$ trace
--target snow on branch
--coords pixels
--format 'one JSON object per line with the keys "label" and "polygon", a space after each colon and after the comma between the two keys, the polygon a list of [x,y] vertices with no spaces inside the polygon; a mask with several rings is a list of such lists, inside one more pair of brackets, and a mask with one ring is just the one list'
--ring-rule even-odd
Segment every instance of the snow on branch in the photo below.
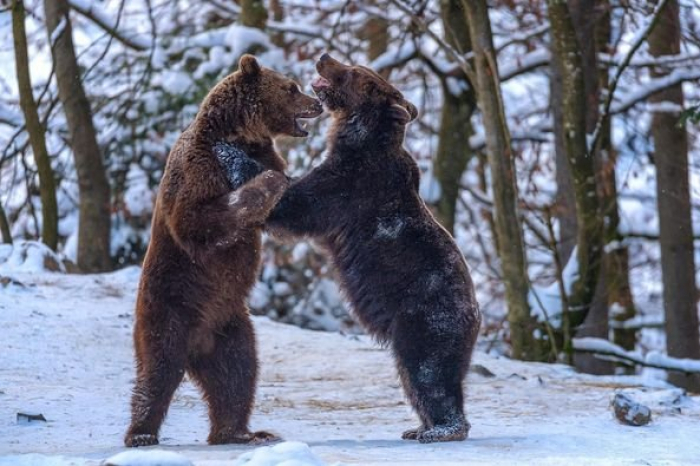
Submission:
{"label": "snow on branch", "polygon": [[94,2],[87,0],[69,0],[70,7],[92,21],[112,37],[131,49],[139,51],[144,51],[152,47],[149,42],[138,37],[128,37],[118,30],[116,22]]}
{"label": "snow on branch", "polygon": [[551,60],[551,53],[545,49],[538,49],[516,58],[507,64],[501,67],[499,73],[501,82],[506,81],[519,75],[549,64]]}
{"label": "snow on branch", "polygon": [[676,358],[671,357],[655,352],[649,352],[644,356],[635,351],[628,351],[615,344],[603,339],[590,337],[574,338],[572,343],[575,351],[611,357],[646,367],[656,368],[671,371],[676,371],[686,373],[700,373],[700,360]]}
{"label": "snow on branch", "polygon": [[[680,53],[682,54],[671,55],[667,55],[655,57],[652,56],[635,58],[631,60],[628,66],[640,68],[648,67],[669,66],[682,66],[691,65],[687,62],[693,62],[700,59],[700,53]],[[620,66],[622,62],[621,58],[605,53],[601,53],[597,55],[600,63],[607,66]]]}
{"label": "snow on branch", "polygon": [[437,34],[433,31],[429,27],[422,18],[417,15],[408,5],[401,0],[390,0],[390,2],[410,17],[417,26],[440,46],[451,59],[455,60],[466,75],[470,82],[475,83],[476,81],[476,74],[464,55],[449,44]]}
{"label": "snow on branch", "polygon": [[50,36],[50,44],[53,49],[57,40],[64,32],[66,28],[67,24],[67,19],[64,15],[61,19],[58,25],[53,31]]}
{"label": "snow on branch", "polygon": [[638,103],[643,101],[652,95],[677,84],[687,81],[700,79],[700,69],[691,69],[685,70],[681,69],[677,69],[669,74],[659,78],[652,79],[645,85],[626,95],[617,103],[610,108],[610,114],[616,114],[626,111]]}
{"label": "snow on branch", "polygon": [[647,20],[647,24],[639,29],[631,42],[631,47],[619,66],[616,71],[608,86],[608,94],[603,106],[603,110],[596,124],[594,131],[589,140],[588,152],[591,153],[596,148],[601,135],[603,126],[609,117],[612,103],[616,89],[622,74],[631,62],[633,56],[652,31],[659,20],[661,10],[663,9],[669,0],[659,0],[650,16]]}

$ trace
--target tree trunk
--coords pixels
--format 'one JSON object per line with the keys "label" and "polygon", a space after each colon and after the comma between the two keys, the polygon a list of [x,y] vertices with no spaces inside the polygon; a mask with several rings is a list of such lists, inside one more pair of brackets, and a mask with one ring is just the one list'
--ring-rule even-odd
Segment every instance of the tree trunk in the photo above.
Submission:
{"label": "tree trunk", "polygon": [[564,349],[567,354],[571,354],[570,339],[570,330],[575,328],[583,322],[593,303],[600,272],[603,251],[602,244],[603,223],[601,218],[596,183],[594,158],[587,148],[586,133],[587,123],[592,120],[587,111],[587,100],[590,99],[583,72],[596,74],[594,65],[592,70],[585,70],[579,43],[567,3],[556,0],[548,0],[548,11],[551,27],[553,59],[557,61],[562,80],[562,123],[564,136],[563,145],[570,167],[573,180],[578,228],[577,235],[577,249],[578,277],[574,282],[569,300],[571,307],[566,313],[571,317],[563,319]]}
{"label": "tree trunk", "polygon": [[5,211],[2,205],[0,203],[0,233],[2,236],[2,242],[6,244],[12,244],[13,242],[10,228],[7,216]]}
{"label": "tree trunk", "polygon": [[81,73],[75,54],[67,0],[44,0],[45,15],[56,75],[59,97],[63,107],[70,135],[70,144],[73,151],[78,178],[80,201],[77,262],[80,269],[85,272],[102,272],[110,269],[110,189],[93,125],[91,110],[80,79]]}
{"label": "tree trunk", "polygon": [[[659,218],[661,258],[667,353],[674,357],[700,359],[700,337],[697,311],[693,236],[688,171],[688,138],[684,124],[680,124],[680,114],[684,101],[682,85],[677,84],[651,97],[652,103],[673,103],[678,109],[671,111],[665,109],[654,114],[652,124],[652,135],[654,143],[654,157],[657,175],[657,194]],[[659,22],[648,37],[649,51],[653,57],[678,54],[680,50],[680,35],[679,6],[677,0],[670,0],[660,13]],[[678,373],[671,373],[668,381],[695,392],[700,392],[700,375],[685,375]],[[658,67],[651,70],[652,77],[663,77],[670,73],[669,69]]]}
{"label": "tree trunk", "polygon": [[[280,23],[284,20],[284,7],[279,0],[270,0],[270,9],[274,21]],[[271,35],[272,39],[272,43],[281,48],[284,47],[285,43],[284,32],[276,32]]]}
{"label": "tree trunk", "polygon": [[[580,49],[586,106],[585,129],[587,134],[593,134],[599,118],[599,106],[601,89],[606,89],[608,85],[607,69],[598,68],[597,54],[607,50],[610,33],[609,15],[604,14],[608,9],[607,0],[568,0],[573,26]],[[596,186],[600,211],[604,218],[601,235],[602,244],[606,244],[606,233],[611,237],[610,242],[616,239],[618,222],[617,218],[616,187],[609,184],[615,180],[615,165],[611,155],[610,125],[606,123],[597,147],[592,148],[593,163],[596,174]],[[609,339],[609,293],[613,270],[607,268],[606,254],[604,248],[600,252],[600,257],[593,259],[600,262],[600,270],[590,309],[583,322],[575,331],[577,337],[593,337]],[[579,371],[596,374],[610,374],[614,372],[615,364],[586,353],[576,353],[574,363]],[[603,204],[610,208],[609,212],[601,210]]]}
{"label": "tree trunk", "polygon": [[550,106],[552,114],[554,138],[557,192],[556,197],[556,215],[559,225],[559,234],[558,251],[563,263],[567,262],[576,244],[577,227],[575,197],[570,165],[567,159],[564,142],[562,96],[562,80],[558,60],[552,60],[550,64]]}
{"label": "tree trunk", "polygon": [[[358,38],[367,42],[367,57],[370,62],[374,60],[387,51],[389,43],[388,21],[380,17],[370,16],[359,33]],[[374,2],[367,2],[374,7],[381,8],[382,3]],[[388,75],[388,68],[381,73],[386,78]]]}
{"label": "tree trunk", "polygon": [[[607,294],[605,297],[608,309],[606,323],[612,318],[620,324],[635,317],[636,313],[629,280],[629,263],[628,250],[618,229],[620,221],[616,176],[616,165],[617,155],[612,144],[610,121],[609,118],[601,129],[601,137],[599,146],[596,150],[600,200],[604,223],[604,243],[606,247],[601,278],[606,285]],[[596,53],[611,53],[611,6],[609,0],[596,0]],[[616,327],[613,331],[613,342],[627,350],[633,350],[636,345],[636,330]],[[608,93],[609,81],[608,68],[598,67],[598,81],[599,95]],[[618,363],[618,368],[631,373],[634,369]],[[608,327],[606,324],[604,332],[601,336],[607,339]],[[595,109],[598,118],[598,104]]]}
{"label": "tree trunk", "polygon": [[241,6],[240,20],[242,25],[259,29],[264,29],[268,18],[268,13],[262,0],[241,0],[240,4]]}
{"label": "tree trunk", "polygon": [[42,229],[41,233],[42,241],[50,248],[55,251],[58,244],[58,211],[56,197],[55,179],[46,147],[45,134],[44,128],[40,121],[36,102],[33,96],[27,49],[27,40],[25,28],[25,13],[23,0],[13,0],[12,9],[13,37],[14,41],[16,72],[17,76],[21,108],[25,119],[25,123],[38,172],[40,187],[40,195],[42,206]]}
{"label": "tree trunk", "polygon": [[476,69],[478,102],[483,115],[487,151],[491,173],[494,199],[496,232],[500,239],[498,251],[504,278],[513,358],[525,360],[541,359],[544,357],[534,336],[537,323],[531,314],[528,298],[529,291],[522,230],[517,205],[517,193],[512,149],[502,101],[496,57],[486,0],[461,0],[466,12],[474,54],[474,64]]}
{"label": "tree trunk", "polygon": [[[476,105],[473,89],[465,76],[459,77],[442,78],[443,102],[437,152],[434,162],[434,174],[441,188],[441,195],[435,207],[438,219],[445,228],[453,234],[456,208],[462,175],[472,155],[468,142],[469,138],[473,133],[471,118]],[[445,33],[445,40],[463,54],[472,50],[466,16],[460,0],[442,0],[441,5],[441,12]]]}

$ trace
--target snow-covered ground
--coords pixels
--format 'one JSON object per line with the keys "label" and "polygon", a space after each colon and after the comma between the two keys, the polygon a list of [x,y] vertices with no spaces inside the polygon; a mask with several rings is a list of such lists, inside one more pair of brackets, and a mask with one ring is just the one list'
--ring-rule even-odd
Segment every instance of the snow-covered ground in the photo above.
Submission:
{"label": "snow-covered ground", "polygon": [[[160,449],[185,456],[195,465],[276,464],[289,458],[289,465],[348,464],[375,465],[401,464],[574,465],[700,465],[700,397],[686,397],[678,390],[638,378],[583,376],[562,365],[525,364],[476,352],[474,364],[479,366],[468,377],[467,407],[472,427],[469,441],[426,445],[400,440],[401,432],[417,423],[402,395],[390,355],[367,338],[309,331],[255,318],[262,369],[252,428],[275,431],[286,440],[308,444],[286,443],[263,451],[244,446],[206,446],[208,426],[205,408],[196,389],[187,381],[177,392],[162,432]],[[135,291],[140,269],[130,268],[112,274],[83,276],[41,272],[15,272],[0,280],[0,465],[99,465],[104,459],[124,451],[122,439],[128,420],[128,402],[133,376],[131,337]],[[615,422],[608,403],[617,389],[652,408],[654,421],[647,427],[626,427]],[[42,414],[47,422],[18,420],[17,413]]]}

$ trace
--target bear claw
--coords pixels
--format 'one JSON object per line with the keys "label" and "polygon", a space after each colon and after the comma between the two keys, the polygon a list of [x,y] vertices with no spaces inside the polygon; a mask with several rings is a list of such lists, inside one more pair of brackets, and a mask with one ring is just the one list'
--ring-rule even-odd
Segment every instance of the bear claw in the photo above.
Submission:
{"label": "bear claw", "polygon": [[158,445],[159,443],[157,436],[153,434],[128,434],[125,439],[125,446],[130,447],[142,447],[147,446]]}
{"label": "bear claw", "polygon": [[261,445],[277,442],[281,440],[281,438],[271,433],[265,431],[249,432],[235,432],[231,429],[225,429],[215,434],[211,433],[208,440],[209,445],[238,444]]}

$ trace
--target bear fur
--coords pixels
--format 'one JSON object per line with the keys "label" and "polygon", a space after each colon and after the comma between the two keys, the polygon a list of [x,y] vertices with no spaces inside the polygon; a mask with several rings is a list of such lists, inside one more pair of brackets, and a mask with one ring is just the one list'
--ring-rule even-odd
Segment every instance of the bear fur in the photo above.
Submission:
{"label": "bear fur", "polygon": [[274,149],[273,138],[279,135],[306,136],[296,119],[317,117],[323,109],[317,100],[301,93],[295,82],[271,70],[260,67],[254,57],[246,55],[240,59],[238,71],[225,78],[210,91],[193,122],[180,137],[170,152],[160,186],[152,220],[151,240],[146,255],[137,296],[134,335],[137,377],[131,403],[133,416],[124,441],[128,447],[158,444],[158,433],[174,392],[186,373],[199,387],[208,406],[211,429],[207,440],[211,444],[259,442],[276,438],[267,432],[250,432],[248,426],[256,387],[257,361],[254,331],[246,303],[260,264],[261,232],[265,219],[288,185],[285,162]]}
{"label": "bear fur", "polygon": [[379,75],[364,67],[344,65],[324,54],[316,65],[319,75],[311,85],[332,116],[325,161],[307,175],[291,184],[267,221],[270,231],[280,236],[309,237],[328,252],[335,266],[341,287],[361,323],[378,341],[391,347],[404,390],[421,422],[420,426],[404,433],[403,438],[425,442],[462,440],[467,437],[470,426],[465,417],[463,405],[463,384],[478,334],[481,318],[467,264],[451,235],[438,224],[418,194],[419,171],[414,159],[402,148],[406,124],[416,117],[416,108]]}

